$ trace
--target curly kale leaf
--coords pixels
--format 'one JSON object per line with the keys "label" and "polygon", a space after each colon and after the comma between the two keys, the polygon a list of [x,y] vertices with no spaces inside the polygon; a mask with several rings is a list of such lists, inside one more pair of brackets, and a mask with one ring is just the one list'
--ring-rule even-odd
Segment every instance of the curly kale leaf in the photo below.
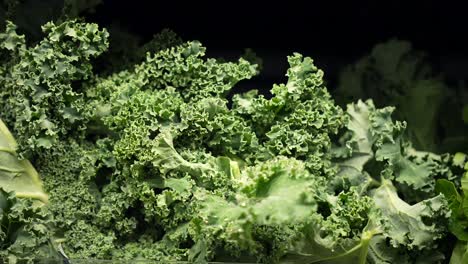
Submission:
{"label": "curly kale leaf", "polygon": [[[367,215],[372,204],[368,198],[360,197],[355,193],[343,193],[336,196],[327,193],[324,178],[315,176],[306,170],[304,162],[289,158],[282,157],[251,167],[246,167],[236,179],[239,191],[236,195],[235,200],[227,201],[209,194],[200,194],[203,206],[201,213],[202,223],[200,234],[205,242],[208,241],[217,247],[227,247],[234,246],[240,254],[248,254],[252,257],[256,256],[259,261],[296,261],[303,260],[312,261],[323,260],[330,256],[335,256],[336,250],[345,244],[359,243],[359,235],[366,225],[368,220]],[[321,253],[315,251],[322,247]]]}
{"label": "curly kale leaf", "polygon": [[337,94],[345,103],[359,100],[373,99],[378,107],[389,105],[395,106],[397,119],[408,121],[408,134],[415,147],[422,150],[433,151],[438,149],[438,141],[437,128],[441,122],[440,110],[446,100],[446,95],[451,92],[441,78],[431,68],[424,53],[413,50],[409,42],[396,40],[391,40],[385,43],[376,45],[372,52],[354,64],[347,67],[341,74]]}
{"label": "curly kale leaf", "polygon": [[48,213],[43,204],[28,198],[17,198],[14,192],[7,192],[0,188],[0,260],[4,263],[32,263],[37,258],[44,258],[51,259],[59,257],[51,239],[53,234],[51,230],[52,222]]}
{"label": "curly kale leaf", "polygon": [[390,238],[393,245],[396,246],[402,245],[410,249],[415,248],[417,249],[432,248],[436,247],[433,241],[443,238],[446,227],[445,223],[450,214],[447,208],[447,203],[443,196],[439,195],[429,199],[424,200],[414,205],[410,205],[398,197],[395,188],[389,180],[383,179],[382,185],[373,192],[373,199],[376,204],[376,207],[380,209],[385,222],[385,235]]}
{"label": "curly kale leaf", "polygon": [[347,111],[350,118],[347,131],[342,137],[339,144],[333,152],[340,169],[340,179],[334,179],[336,184],[335,188],[345,188],[353,182],[365,181],[369,184],[374,184],[382,178],[387,178],[393,180],[399,190],[408,202],[417,202],[431,196],[434,192],[436,178],[454,179],[454,173],[447,164],[447,157],[425,152],[415,151],[405,136],[406,123],[397,121],[393,122],[391,118],[392,108],[376,109],[371,100],[365,102],[359,101],[354,104],[350,104]]}
{"label": "curly kale leaf", "polygon": [[107,48],[107,32],[98,28],[96,24],[88,24],[70,21],[57,25],[50,23],[42,27],[47,37],[32,47],[26,47],[23,38],[16,36],[13,25],[9,24],[7,31],[2,37],[13,44],[2,47],[12,51],[11,62],[7,64],[7,73],[0,78],[4,86],[0,94],[3,101],[0,110],[5,121],[11,128],[18,141],[20,155],[33,153],[39,149],[50,148],[59,140],[75,134],[79,135],[85,129],[84,125],[87,121],[86,99],[82,92],[79,81],[89,79],[92,73],[91,59],[100,54]]}
{"label": "curly kale leaf", "polygon": [[323,81],[323,72],[314,65],[312,59],[298,54],[287,57],[290,67],[287,72],[288,80],[286,84],[275,85],[271,91],[273,97],[268,100],[254,90],[242,95],[234,95],[233,100],[233,111],[245,119],[257,136],[259,143],[263,146],[249,159],[267,160],[278,155],[282,155],[307,161],[309,169],[320,171],[329,169],[327,162],[331,143],[330,136],[337,133],[338,129],[345,123],[346,117],[340,107],[336,106],[328,93]]}
{"label": "curly kale leaf", "polygon": [[370,196],[375,204],[374,208],[381,214],[374,219],[379,219],[380,231],[370,242],[368,257],[369,263],[393,263],[397,262],[410,263],[415,259],[427,260],[431,255],[435,264],[443,258],[440,252],[435,255],[428,254],[446,234],[449,215],[447,202],[444,196],[434,194],[436,180],[440,178],[453,179],[455,172],[448,166],[446,157],[428,153],[415,151],[404,136],[405,123],[393,122],[391,118],[392,108],[376,109],[371,100],[348,105],[349,123],[337,145],[333,150],[334,161],[338,166],[338,172],[336,176],[331,178],[331,189],[336,192],[345,190],[356,189],[359,193]]}

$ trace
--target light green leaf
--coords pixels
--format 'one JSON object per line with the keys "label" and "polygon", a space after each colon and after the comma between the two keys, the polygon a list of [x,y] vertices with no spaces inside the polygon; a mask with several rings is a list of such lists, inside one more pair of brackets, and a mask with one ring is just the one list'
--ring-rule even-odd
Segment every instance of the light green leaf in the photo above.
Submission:
{"label": "light green leaf", "polygon": [[458,241],[455,246],[454,251],[453,249],[452,255],[450,259],[450,264],[463,264],[468,263],[468,243],[463,241]]}
{"label": "light green leaf", "polygon": [[430,199],[425,200],[413,205],[407,203],[398,197],[397,191],[390,181],[383,179],[381,187],[375,190],[373,197],[377,207],[381,210],[383,218],[386,222],[386,230],[385,234],[390,238],[395,246],[403,245],[409,248],[414,248],[421,249],[433,247],[434,241],[443,236],[444,229],[443,222],[447,221],[449,215],[447,211],[447,202],[442,194]]}
{"label": "light green leaf", "polygon": [[1,119],[0,122],[0,187],[8,192],[15,192],[17,197],[24,197],[37,199],[45,203],[48,201],[48,195],[43,190],[41,180],[37,172],[28,160],[20,160],[17,156],[15,151],[16,149],[16,142],[8,129]]}

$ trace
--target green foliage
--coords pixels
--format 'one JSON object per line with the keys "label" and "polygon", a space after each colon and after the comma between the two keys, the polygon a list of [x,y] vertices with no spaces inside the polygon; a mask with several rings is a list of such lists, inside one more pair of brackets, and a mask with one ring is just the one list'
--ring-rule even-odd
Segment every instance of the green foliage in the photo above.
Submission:
{"label": "green foliage", "polygon": [[0,108],[4,121],[10,126],[18,141],[21,155],[28,154],[23,147],[28,146],[28,150],[45,149],[51,148],[55,142],[72,134],[80,135],[85,128],[86,119],[86,99],[79,87],[74,86],[76,82],[90,78],[92,74],[90,60],[104,51],[107,46],[107,31],[99,30],[96,24],[87,24],[70,21],[57,26],[50,22],[43,27],[46,38],[32,47],[26,47],[23,37],[16,35],[14,24],[8,23],[6,33],[1,34],[2,48],[11,51],[11,57],[2,64],[4,73],[0,80],[3,88],[0,93],[3,103]]}
{"label": "green foliage", "polygon": [[449,224],[449,228],[452,234],[455,235],[458,240],[451,257],[450,263],[453,264],[464,263],[468,261],[468,160],[466,155],[458,152],[453,159],[454,166],[460,167],[466,171],[462,177],[460,183],[460,192],[454,183],[443,179],[437,181],[436,190],[438,193],[442,193],[448,200],[451,211],[451,215]]}
{"label": "green foliage", "polygon": [[52,235],[50,228],[52,222],[49,218],[49,214],[42,204],[29,198],[25,199],[17,198],[14,192],[7,192],[0,188],[0,258],[3,263],[32,263],[37,258],[46,258],[50,259],[57,258],[58,254],[51,241]]}
{"label": "green foliage", "polygon": [[[454,89],[449,88],[444,82],[443,76],[436,74],[429,63],[425,54],[412,48],[411,44],[405,41],[392,40],[376,45],[370,53],[355,63],[346,67],[340,75],[338,87],[336,93],[342,104],[360,99],[372,99],[379,108],[389,105],[396,107],[396,119],[408,121],[408,137],[416,148],[427,151],[463,151],[468,144],[459,137],[467,132],[466,128],[459,125],[454,126],[446,120],[447,115],[460,115],[463,101]],[[451,109],[446,114],[443,109]]]}
{"label": "green foliage", "polygon": [[58,257],[57,251],[52,243],[52,232],[50,228],[52,224],[49,213],[44,205],[48,202],[48,196],[42,189],[42,183],[37,173],[28,160],[19,160],[15,152],[16,143],[13,137],[2,121],[0,119],[0,259],[4,263],[31,263],[36,258],[44,257],[52,259]]}
{"label": "green foliage", "polygon": [[48,201],[48,195],[43,191],[41,180],[37,172],[28,160],[20,160],[15,152],[17,144],[10,132],[2,121],[0,119],[0,186],[5,191],[12,192],[14,191],[17,197],[21,197],[38,199],[45,203]]}
{"label": "green foliage", "polygon": [[[80,258],[206,262],[211,261],[254,261],[267,263],[441,263],[449,253],[441,245],[453,229],[453,197],[437,192],[441,182],[449,192],[464,184],[458,180],[460,170],[451,162],[458,157],[415,151],[405,133],[406,123],[392,120],[393,107],[376,108],[371,100],[348,104],[346,112],[334,103],[324,84],[323,72],[315,66],[312,59],[296,53],[288,57],[287,83],[274,85],[269,100],[255,91],[233,95],[232,103],[226,98],[236,84],[258,74],[257,66],[242,58],[235,62],[227,62],[205,57],[205,48],[197,41],[183,43],[167,31],[140,50],[145,56],[136,51],[124,66],[108,63],[103,74],[96,74],[93,68],[93,58],[105,52],[108,45],[108,33],[94,25],[71,20],[58,25],[51,23],[44,26],[45,38],[34,45],[27,45],[11,23],[0,37],[2,50],[0,112],[18,142],[18,147],[6,144],[0,154],[0,162],[11,163],[2,157],[22,157],[29,157],[40,175],[49,198],[48,204],[41,208],[37,223],[48,222],[38,240],[28,240],[31,250],[40,250],[47,239],[58,241],[70,258]],[[40,186],[36,176],[26,173],[11,175],[11,168],[0,184],[8,187],[15,204],[23,203],[21,193],[33,179]],[[0,254],[22,257],[5,247],[0,247]],[[454,259],[463,251],[463,244],[457,246]],[[4,133],[3,137],[14,141],[11,135]],[[32,204],[20,210],[31,210]]]}

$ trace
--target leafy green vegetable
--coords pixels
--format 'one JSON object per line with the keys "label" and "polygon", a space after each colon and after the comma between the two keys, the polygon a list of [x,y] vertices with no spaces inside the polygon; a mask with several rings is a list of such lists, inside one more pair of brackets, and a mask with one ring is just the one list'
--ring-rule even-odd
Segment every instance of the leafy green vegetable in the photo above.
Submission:
{"label": "leafy green vegetable", "polygon": [[30,150],[47,148],[51,148],[57,140],[64,137],[69,133],[76,133],[78,137],[85,127],[83,125],[86,121],[83,115],[86,106],[82,94],[73,83],[90,77],[92,67],[90,63],[91,58],[103,52],[107,46],[107,32],[99,30],[96,24],[76,23],[72,21],[57,26],[52,23],[46,24],[43,28],[46,38],[33,47],[27,48],[23,37],[16,35],[14,24],[8,23],[6,33],[1,34],[2,48],[12,52],[12,58],[2,65],[2,71],[6,73],[0,79],[3,88],[0,95],[4,102],[0,107],[0,112],[4,114],[4,120],[12,129],[19,143],[20,154],[25,154],[24,147],[28,146]]}
{"label": "leafy green vegetable", "polygon": [[453,182],[442,179],[437,181],[436,192],[442,193],[448,199],[451,212],[451,216],[449,224],[449,228],[452,234],[455,235],[458,240],[453,251],[450,261],[451,264],[460,263],[465,263],[468,259],[468,181],[468,160],[466,155],[462,153],[457,153],[453,158],[453,164],[466,170],[466,171],[462,177],[460,183],[461,193]]}
{"label": "leafy green vegetable", "polygon": [[0,188],[0,258],[3,263],[26,263],[30,263],[37,258],[44,258],[53,259],[59,256],[51,240],[53,234],[49,228],[52,222],[47,211],[42,204],[29,198],[17,198],[14,192],[7,192]]}
{"label": "leafy green vegetable", "polygon": [[422,249],[429,246],[433,246],[433,241],[441,237],[445,228],[444,225],[445,218],[449,215],[447,211],[443,210],[445,203],[444,197],[440,195],[433,198],[424,200],[411,206],[399,198],[394,187],[391,185],[390,181],[384,180],[382,186],[375,190],[373,197],[377,207],[380,208],[383,216],[388,222],[387,234],[395,245],[404,245],[410,248],[418,248]]}
{"label": "leafy green vegetable", "polygon": [[19,160],[15,151],[17,146],[16,142],[10,132],[2,121],[0,119],[0,185],[3,190],[9,192],[14,192],[17,197],[38,199],[45,203],[48,201],[48,195],[42,190],[42,183],[37,172],[28,160]]}
{"label": "leafy green vegetable", "polygon": [[[391,105],[396,107],[396,119],[408,121],[408,135],[415,148],[423,150],[436,152],[451,150],[464,151],[467,145],[466,140],[459,136],[466,134],[466,127],[454,126],[448,122],[446,116],[461,112],[463,100],[454,89],[449,88],[444,82],[444,78],[435,72],[428,62],[427,55],[422,52],[413,49],[409,42],[394,39],[384,43],[376,45],[370,53],[355,63],[346,67],[340,75],[338,87],[336,93],[342,104],[360,99],[372,99],[378,107]],[[451,109],[446,114],[443,109]]]}
{"label": "leafy green vegetable", "polygon": [[[442,245],[453,225],[455,202],[462,203],[456,187],[466,184],[458,181],[459,171],[452,161],[461,158],[414,150],[405,133],[406,123],[392,120],[393,107],[376,108],[371,100],[348,104],[346,112],[334,103],[324,83],[322,71],[315,66],[313,60],[296,53],[288,57],[287,83],[273,85],[269,99],[254,90],[228,98],[233,86],[258,74],[258,66],[242,58],[233,63],[205,57],[205,48],[197,41],[183,42],[167,32],[143,48],[145,60],[138,51],[123,65],[107,64],[103,73],[98,75],[93,69],[94,59],[108,48],[108,33],[96,25],[70,20],[60,24],[48,23],[43,27],[45,38],[35,44],[27,44],[11,22],[1,36],[1,69],[0,113],[18,141],[17,148],[11,135],[2,130],[0,161],[28,167],[28,173],[15,174],[11,168],[0,183],[18,196],[27,189],[30,197],[46,198],[30,164],[17,158],[29,157],[41,178],[49,198],[49,204],[20,218],[30,223],[48,222],[38,240],[28,240],[30,250],[39,250],[46,241],[60,241],[68,257],[130,260],[141,259],[203,263],[210,261],[243,261],[271,263],[441,263],[450,253]],[[24,257],[2,246],[0,256]],[[8,194],[14,205],[26,201]],[[21,212],[34,209],[33,204],[21,207]],[[458,257],[464,245],[458,245],[454,254]],[[13,163],[2,158],[16,158]]]}
{"label": "leafy green vegetable", "polygon": [[36,171],[28,160],[19,160],[15,151],[16,147],[16,143],[10,132],[0,119],[0,259],[5,263],[21,263],[24,261],[31,261],[35,258],[39,257],[56,258],[58,255],[52,243],[52,234],[50,228],[52,222],[48,213],[44,206],[48,201],[48,196],[42,189],[42,183]]}

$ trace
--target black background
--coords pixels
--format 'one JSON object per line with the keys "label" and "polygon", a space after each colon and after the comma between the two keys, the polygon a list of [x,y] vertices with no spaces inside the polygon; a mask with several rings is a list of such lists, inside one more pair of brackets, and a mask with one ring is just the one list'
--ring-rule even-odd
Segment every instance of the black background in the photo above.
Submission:
{"label": "black background", "polygon": [[434,66],[452,79],[465,79],[468,75],[468,9],[464,7],[463,2],[427,1],[280,1],[147,1],[140,0],[128,1],[106,0],[87,18],[104,26],[117,23],[121,27],[141,37],[142,42],[150,40],[152,36],[165,28],[171,28],[185,40],[199,40],[207,47],[209,56],[233,58],[239,56],[245,48],[252,48],[264,61],[264,70],[260,79],[266,82],[281,82],[287,67],[286,56],[296,52],[313,57],[317,65],[325,70],[326,76],[334,78],[341,67],[356,60],[370,51],[375,44],[394,38],[409,40],[416,49],[426,51],[429,55]]}

